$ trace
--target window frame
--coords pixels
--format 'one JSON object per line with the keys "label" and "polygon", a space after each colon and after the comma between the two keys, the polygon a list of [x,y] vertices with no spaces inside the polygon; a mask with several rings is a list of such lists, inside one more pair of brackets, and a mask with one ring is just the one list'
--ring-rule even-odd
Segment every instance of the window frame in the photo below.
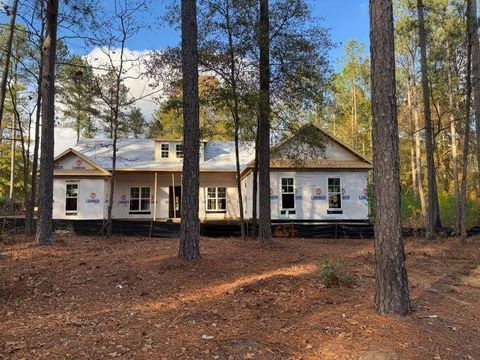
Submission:
{"label": "window frame", "polygon": [[[79,189],[80,191],[79,183],[65,183],[65,215],[77,215],[78,213],[78,209]],[[72,198],[76,199],[76,210],[67,210],[67,199],[72,199]],[[77,190],[76,196],[68,196],[68,186],[76,186],[76,190]]]}
{"label": "window frame", "polygon": [[[183,144],[175,144],[175,148],[176,158],[181,159],[185,158],[184,157],[183,146]],[[181,150],[179,152],[179,148],[180,146]],[[180,153],[180,157],[179,155]]]}
{"label": "window frame", "polygon": [[[152,193],[151,186],[130,186],[129,189],[129,214],[151,214],[151,197]],[[142,197],[142,189],[146,189],[148,188],[149,190],[148,205],[148,210],[142,210],[141,207],[142,200],[147,200],[147,198],[146,197]],[[138,210],[132,210],[131,207],[132,199],[134,200],[138,200]],[[139,189],[139,197],[137,198],[132,198],[132,189],[133,189],[135,188]]]}
{"label": "window frame", "polygon": [[[207,213],[226,213],[227,211],[227,187],[223,186],[207,186],[206,189],[205,204],[205,208]],[[215,205],[215,209],[209,209],[209,200],[214,200]],[[219,197],[218,195],[219,191],[218,190],[220,189],[224,189],[225,191],[225,196],[223,197]],[[215,197],[210,197],[209,194],[209,189],[215,189]],[[219,206],[221,200],[225,200],[225,209],[220,209]]]}
{"label": "window frame", "polygon": [[[343,210],[342,187],[342,181],[341,177],[328,177],[327,180],[327,190],[328,210],[331,211],[341,211]],[[332,195],[339,195],[340,206],[336,208],[330,206],[330,196]],[[330,179],[338,179],[339,183],[338,185],[339,189],[338,191],[330,191]]]}
{"label": "window frame", "polygon": [[[295,177],[291,176],[289,177],[282,177],[280,178],[281,196],[281,210],[284,211],[288,211],[293,213],[296,209],[296,184]],[[284,205],[283,195],[293,195],[293,208],[285,208]],[[285,180],[292,179],[293,181],[292,185],[284,185],[287,187],[292,187],[292,191],[290,192],[284,192],[284,187],[283,182],[284,178]]]}
{"label": "window frame", "polygon": [[[165,159],[169,158],[170,156],[170,144],[168,143],[161,143],[160,146],[160,158]],[[164,152],[166,152],[166,156],[164,156]],[[164,145],[166,148],[167,149],[163,149]]]}

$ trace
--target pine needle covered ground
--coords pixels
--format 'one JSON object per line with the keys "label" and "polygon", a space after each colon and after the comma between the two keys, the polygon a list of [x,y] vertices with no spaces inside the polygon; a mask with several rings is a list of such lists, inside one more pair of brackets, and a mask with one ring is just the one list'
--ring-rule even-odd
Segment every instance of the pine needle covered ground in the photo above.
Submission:
{"label": "pine needle covered ground", "polygon": [[[18,237],[6,239],[0,249],[0,359],[106,359],[110,358],[133,359],[332,359],[355,358],[384,359],[443,359],[452,358],[475,359],[480,356],[480,285],[479,281],[480,238],[471,238],[464,248],[456,238],[427,243],[421,239],[406,239],[407,262],[414,313],[404,318],[377,316],[373,310],[373,240],[323,240],[277,239],[273,248],[263,249],[257,242],[232,239],[202,239],[202,259],[191,264],[177,259],[178,241],[160,239],[79,237],[57,234],[55,246],[46,247],[37,246]],[[348,286],[324,286],[319,275],[324,260],[339,264],[353,277],[353,283]]]}

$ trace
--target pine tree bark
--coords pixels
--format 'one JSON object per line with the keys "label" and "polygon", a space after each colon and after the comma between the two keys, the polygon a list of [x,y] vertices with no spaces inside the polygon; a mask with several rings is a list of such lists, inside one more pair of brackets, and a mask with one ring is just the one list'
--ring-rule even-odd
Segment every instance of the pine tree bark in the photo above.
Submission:
{"label": "pine tree bark", "polygon": [[480,43],[477,28],[478,30],[478,21],[476,16],[477,12],[477,6],[476,1],[472,1],[471,8],[472,14],[475,14],[475,18],[472,20],[474,28],[471,38],[472,40],[472,80],[474,100],[475,126],[476,137],[475,150],[477,162],[477,187],[480,192]]}
{"label": "pine tree bark", "polygon": [[467,224],[466,220],[467,214],[467,197],[468,175],[468,161],[470,137],[471,98],[472,92],[472,58],[473,38],[477,31],[477,20],[476,7],[472,4],[477,0],[467,0],[467,9],[466,13],[467,21],[467,53],[466,76],[465,112],[464,129],[464,142],[462,160],[461,200],[460,222],[461,238],[462,242],[465,243],[467,238]]}
{"label": "pine tree bark", "polygon": [[[422,171],[421,148],[420,130],[419,117],[418,103],[417,101],[413,111],[414,122],[415,132],[415,155],[417,174],[417,178],[419,195],[421,204],[421,209],[424,219],[426,219],[427,213],[425,196],[424,192]],[[414,94],[416,97],[416,93],[414,90]],[[415,90],[415,83],[414,88]]]}
{"label": "pine tree bark", "polygon": [[2,79],[0,85],[0,136],[1,134],[4,107],[7,87],[10,64],[11,55],[12,51],[12,47],[15,29],[16,19],[18,4],[18,0],[13,0],[12,11],[9,26],[9,30],[5,53],[4,58],[5,59]]}
{"label": "pine tree bark", "polygon": [[256,139],[255,154],[254,165],[252,173],[253,179],[252,178],[253,183],[252,188],[252,237],[254,238],[258,236],[257,216],[258,200],[258,118],[257,120]]}
{"label": "pine tree bark", "polygon": [[356,87],[355,82],[353,82],[352,87],[352,128],[354,143],[354,149],[358,151],[359,147],[359,138],[358,125],[357,106],[357,102]]}
{"label": "pine tree bark", "polygon": [[[28,124],[28,138],[25,137],[17,104],[17,94],[13,91],[11,86],[9,86],[10,95],[12,102],[12,106],[14,114],[15,123],[18,124],[18,133],[20,137],[21,153],[22,158],[23,186],[24,203],[25,209],[31,208],[30,199],[29,187],[28,180],[29,176],[30,164],[29,147],[25,145],[30,143],[30,136],[31,120]],[[14,69],[14,84],[18,83],[17,82],[17,66],[18,62],[16,62]],[[25,231],[28,236],[28,228],[27,219],[26,217],[25,227]],[[16,56],[18,59],[18,54]],[[13,128],[15,129],[15,125]]]}
{"label": "pine tree bark", "polygon": [[440,213],[439,208],[436,175],[436,168],[434,158],[434,141],[430,101],[430,92],[428,75],[427,52],[427,40],[425,26],[423,0],[417,0],[418,23],[419,29],[419,41],[421,60],[421,77],[423,100],[425,123],[425,138],[427,161],[428,191],[428,200],[426,226],[426,232],[427,238],[431,238],[435,236],[441,228]]}
{"label": "pine tree bark", "polygon": [[[37,202],[37,182],[38,176],[37,172],[38,168],[38,163],[40,140],[40,133],[41,111],[37,111],[35,121],[34,150],[33,149],[32,170],[31,187],[30,198],[30,206],[26,210],[26,231],[29,236],[33,236],[35,232],[34,209]],[[40,50],[39,73],[37,81],[37,92],[36,109],[41,109],[42,103],[42,78],[41,74],[43,67],[43,46],[45,27],[44,21],[42,21],[40,32],[39,46]],[[40,13],[43,14],[44,6],[44,2],[40,1]]]}
{"label": "pine tree bark", "polygon": [[413,116],[412,93],[410,83],[410,79],[408,79],[407,84],[407,103],[408,111],[410,119],[410,125],[412,132],[411,136],[412,146],[410,150],[411,163],[412,185],[412,192],[414,197],[417,198],[417,192],[418,188],[417,183],[417,175],[415,153],[415,128]]}
{"label": "pine tree bark", "polygon": [[12,206],[11,210],[13,210],[14,204],[13,205],[14,197],[14,190],[15,168],[15,164],[16,156],[15,158],[16,150],[16,132],[17,120],[15,115],[13,116],[12,135],[11,142],[10,165],[10,171],[9,192],[8,201],[9,201],[11,208]]}
{"label": "pine tree bark", "polygon": [[240,218],[240,227],[242,240],[245,240],[245,232],[244,209],[241,181],[241,171],[240,164],[239,143],[240,119],[239,104],[239,100],[237,84],[237,74],[235,58],[235,52],[232,31],[230,20],[230,4],[228,0],[227,1],[225,8],[226,30],[227,28],[228,38],[229,54],[230,76],[233,99],[233,107],[232,112],[234,120],[234,133],[235,151],[236,173],[237,191],[238,195]]}
{"label": "pine tree bark", "polygon": [[459,185],[458,158],[457,138],[456,123],[454,112],[453,90],[452,75],[452,63],[450,45],[447,43],[448,74],[447,72],[448,82],[448,93],[449,115],[450,126],[451,140],[451,146],[453,169],[454,194],[455,208],[455,229],[458,234],[461,232],[460,216],[461,210],[460,206]]}
{"label": "pine tree bark", "polygon": [[183,94],[183,109],[184,125],[183,130],[184,156],[182,178],[182,203],[181,210],[182,214],[179,248],[179,257],[186,260],[194,260],[200,258],[199,235],[200,226],[199,221],[199,152],[200,142],[199,119],[198,64],[198,45],[197,12],[195,0],[181,0],[182,52]]}
{"label": "pine tree bark", "polygon": [[372,128],[373,148],[375,209],[376,209],[375,226],[376,287],[375,298],[375,307],[377,312],[384,314],[406,315],[411,311],[409,297],[408,283],[402,234],[402,224],[400,206],[400,174],[399,139],[397,118],[396,95],[394,41],[393,14],[392,0],[370,0],[370,30],[371,52],[372,92],[372,104],[373,124]]}
{"label": "pine tree bark", "polygon": [[271,244],[273,241],[271,230],[271,213],[270,190],[270,73],[269,14],[269,0],[260,0],[260,15],[259,30],[260,34],[259,38],[260,60],[259,68],[260,76],[259,103],[258,123],[258,159],[259,181],[259,223],[258,239],[265,244]]}
{"label": "pine tree bark", "polygon": [[55,68],[56,52],[57,30],[58,8],[59,0],[48,0],[46,11],[46,29],[47,33],[44,40],[43,47],[42,90],[42,104],[41,108],[42,116],[40,171],[39,192],[39,215],[38,219],[36,239],[40,244],[47,245],[53,243],[52,230],[53,186],[54,158],[54,131],[55,109],[54,103],[55,97]]}

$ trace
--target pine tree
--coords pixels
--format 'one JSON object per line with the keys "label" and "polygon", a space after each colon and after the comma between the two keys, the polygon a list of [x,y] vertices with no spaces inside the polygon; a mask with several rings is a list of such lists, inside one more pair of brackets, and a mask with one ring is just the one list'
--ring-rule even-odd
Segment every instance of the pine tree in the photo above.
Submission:
{"label": "pine tree", "polygon": [[14,0],[13,3],[12,9],[10,13],[11,17],[10,18],[9,30],[5,53],[4,57],[3,72],[2,78],[0,84],[0,141],[1,139],[1,132],[5,100],[7,88],[8,77],[12,52],[12,47],[15,30],[16,19],[18,4],[18,0]]}
{"label": "pine tree", "polygon": [[271,212],[270,189],[270,44],[269,39],[270,35],[269,18],[269,0],[260,0],[259,39],[259,47],[260,55],[259,70],[260,76],[258,122],[258,135],[257,148],[258,146],[259,200],[258,239],[265,244],[270,244],[273,240],[271,230]]}
{"label": "pine tree", "polygon": [[126,112],[123,122],[119,126],[118,132],[120,137],[128,137],[132,136],[136,139],[142,137],[146,132],[146,128],[147,124],[145,119],[141,111],[138,107],[133,107],[127,114]]}
{"label": "pine tree", "polygon": [[423,0],[417,0],[419,43],[421,58],[420,60],[421,68],[423,102],[425,122],[425,139],[427,160],[428,200],[426,226],[427,238],[431,238],[435,236],[441,228],[440,213],[438,200],[438,196],[436,174],[437,176],[434,154],[435,141],[433,131],[430,97],[430,88],[428,74],[427,51],[427,35],[425,27]]}
{"label": "pine tree", "polygon": [[198,214],[199,210],[199,160],[200,138],[199,109],[198,64],[198,51],[197,44],[198,40],[196,0],[181,0],[182,31],[183,109],[184,124],[183,129],[183,141],[184,157],[182,175],[182,185],[181,226],[179,246],[179,258],[187,260],[194,260],[200,257],[199,235],[200,227]]}
{"label": "pine tree", "polygon": [[375,208],[375,248],[376,270],[375,305],[377,312],[384,314],[407,315],[410,311],[409,294],[402,231],[402,224],[400,202],[400,176],[399,139],[397,118],[395,68],[393,13],[392,0],[370,0],[370,28],[371,52],[373,135],[374,188]]}
{"label": "pine tree", "polygon": [[54,104],[55,98],[55,70],[57,35],[57,27],[59,0],[48,0],[46,11],[46,35],[44,40],[42,54],[43,58],[42,79],[42,107],[41,105],[42,118],[40,170],[39,193],[39,212],[36,238],[39,243],[43,245],[53,244],[52,227],[53,189],[54,155],[54,140],[55,108]]}
{"label": "pine tree", "polygon": [[81,136],[87,138],[91,138],[95,136],[97,132],[97,125],[94,120],[99,116],[98,105],[98,99],[96,96],[96,90],[93,71],[90,65],[81,56],[74,56],[62,69],[58,76],[58,91],[60,103],[63,103],[62,113],[67,126],[75,130],[78,142]]}

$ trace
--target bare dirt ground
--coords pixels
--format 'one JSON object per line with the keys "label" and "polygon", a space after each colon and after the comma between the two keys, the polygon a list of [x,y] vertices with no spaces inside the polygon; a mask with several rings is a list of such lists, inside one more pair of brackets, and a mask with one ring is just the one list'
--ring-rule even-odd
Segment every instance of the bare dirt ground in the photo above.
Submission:
{"label": "bare dirt ground", "polygon": [[[407,239],[406,244],[408,268],[414,312],[405,318],[379,316],[373,310],[373,240],[323,240],[277,239],[273,249],[264,249],[255,241],[242,241],[235,239],[202,239],[202,259],[194,264],[177,260],[177,241],[161,239],[77,237],[57,234],[55,246],[40,247],[19,237],[10,239],[0,249],[0,358],[11,359],[355,359],[480,359],[480,238],[471,239],[463,248],[455,238],[428,243],[419,239]],[[324,256],[343,258],[356,279],[356,286],[325,288],[318,280],[317,265]]]}

